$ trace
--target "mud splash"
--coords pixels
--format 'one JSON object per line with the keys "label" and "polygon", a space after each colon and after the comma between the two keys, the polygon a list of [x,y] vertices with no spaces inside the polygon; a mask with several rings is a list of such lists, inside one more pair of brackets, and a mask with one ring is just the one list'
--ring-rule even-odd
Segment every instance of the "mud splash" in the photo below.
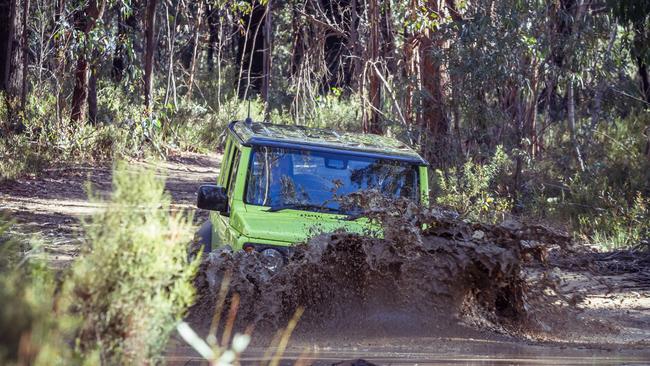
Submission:
{"label": "mud splash", "polygon": [[[556,281],[545,267],[549,248],[569,246],[569,236],[538,226],[524,225],[511,221],[498,225],[473,224],[457,220],[452,216],[436,210],[424,210],[407,201],[386,202],[381,196],[366,195],[354,197],[357,204],[365,208],[364,215],[382,224],[385,238],[379,239],[347,233],[324,234],[296,247],[287,264],[278,273],[272,274],[264,267],[261,256],[251,253],[223,251],[211,253],[203,262],[196,282],[200,299],[191,311],[190,321],[196,324],[206,324],[212,316],[218,291],[225,273],[231,273],[230,294],[238,293],[241,298],[238,319],[242,325],[255,324],[258,329],[276,329],[283,326],[299,307],[306,309],[300,324],[307,324],[310,328],[375,327],[382,323],[382,329],[396,332],[441,326],[460,321],[476,328],[494,330],[501,333],[514,334],[540,329],[539,314],[556,310],[559,304],[569,304],[575,300],[564,297],[555,290]],[[529,268],[535,268],[535,281],[530,280]]]}

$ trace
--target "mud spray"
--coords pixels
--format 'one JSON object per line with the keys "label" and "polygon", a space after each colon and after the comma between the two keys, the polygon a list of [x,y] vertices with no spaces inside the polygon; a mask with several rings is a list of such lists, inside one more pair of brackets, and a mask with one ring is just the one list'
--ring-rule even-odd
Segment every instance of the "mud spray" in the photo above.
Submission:
{"label": "mud spray", "polygon": [[[364,215],[381,224],[384,234],[382,240],[348,233],[324,234],[296,247],[286,266],[277,273],[269,273],[256,253],[222,251],[211,253],[203,262],[196,282],[200,299],[191,311],[190,320],[197,327],[210,323],[222,279],[227,272],[231,273],[230,294],[238,293],[241,300],[237,317],[241,326],[255,324],[256,331],[284,327],[299,306],[305,309],[299,329],[336,334],[342,331],[404,336],[428,333],[450,332],[457,325],[515,335],[529,334],[545,330],[554,318],[561,319],[575,299],[566,297],[556,291],[552,271],[547,271],[545,265],[549,250],[566,248],[571,243],[568,236],[540,226],[524,225],[511,221],[498,225],[488,225],[467,223],[435,210],[424,210],[407,201],[388,202],[380,196],[366,194],[351,197],[355,204],[365,208]],[[559,316],[552,316],[559,311],[563,313]]]}

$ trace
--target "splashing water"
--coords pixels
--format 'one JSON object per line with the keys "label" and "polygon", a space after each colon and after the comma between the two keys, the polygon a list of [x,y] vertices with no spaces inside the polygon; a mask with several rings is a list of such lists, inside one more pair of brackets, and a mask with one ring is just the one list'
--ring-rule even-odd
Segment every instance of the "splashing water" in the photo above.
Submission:
{"label": "splashing water", "polygon": [[496,225],[470,224],[435,210],[424,210],[405,200],[387,202],[383,197],[367,193],[347,198],[355,204],[364,207],[364,215],[381,224],[384,238],[371,238],[349,233],[322,234],[303,244],[297,245],[287,264],[278,273],[269,273],[258,253],[232,252],[225,250],[213,252],[204,261],[196,281],[200,299],[190,313],[194,323],[202,323],[212,315],[217,293],[225,273],[231,273],[230,293],[238,293],[242,301],[237,318],[241,324],[254,324],[259,328],[275,329],[285,324],[299,306],[306,310],[300,323],[311,328],[333,329],[354,327],[396,332],[414,332],[421,328],[432,329],[444,327],[459,320],[477,327],[485,327],[507,333],[514,333],[535,327],[534,315],[549,307],[560,296],[552,291],[554,283],[545,271],[536,282],[526,281],[524,277],[526,263],[533,263],[542,268],[551,245],[567,245],[570,240],[567,236],[538,226],[526,226],[513,222]]}

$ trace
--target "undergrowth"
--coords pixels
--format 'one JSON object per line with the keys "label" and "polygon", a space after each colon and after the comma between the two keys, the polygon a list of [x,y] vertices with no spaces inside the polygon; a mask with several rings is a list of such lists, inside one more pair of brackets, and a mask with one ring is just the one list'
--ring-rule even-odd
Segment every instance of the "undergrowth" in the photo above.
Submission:
{"label": "undergrowth", "polygon": [[[0,365],[80,365],[82,359],[67,342],[73,339],[79,320],[74,313],[66,311],[70,304],[69,298],[60,294],[60,284],[56,279],[55,273],[48,267],[46,258],[40,250],[41,246],[37,240],[27,243],[19,242],[7,233],[9,224],[4,220],[0,224],[0,305]],[[87,358],[89,362],[92,358],[89,354]]]}
{"label": "undergrowth", "polygon": [[[69,110],[58,108],[56,96],[45,92],[33,91],[29,96],[28,108],[23,119],[25,129],[21,134],[14,134],[4,130],[0,136],[0,180],[11,180],[27,174],[37,174],[47,168],[57,164],[110,162],[124,158],[164,158],[170,154],[187,151],[204,153],[217,150],[223,140],[225,127],[233,120],[240,120],[249,115],[256,121],[265,120],[263,101],[259,98],[243,101],[233,97],[224,100],[214,107],[209,103],[181,99],[175,104],[158,105],[151,117],[145,115],[140,100],[133,100],[121,87],[108,84],[102,86],[98,94],[98,113],[96,122],[72,122],[69,117]],[[301,120],[301,124],[313,127],[331,127],[341,129],[359,129],[359,111],[354,101],[341,98],[335,95],[327,95],[316,99],[308,117]],[[278,106],[269,111],[268,120],[274,123],[296,124],[291,110]],[[4,104],[0,104],[0,127],[7,118]]]}
{"label": "undergrowth", "polygon": [[171,198],[164,191],[164,181],[158,178],[153,170],[133,169],[124,163],[118,163],[113,173],[113,196],[105,205],[105,210],[96,214],[84,224],[87,245],[71,268],[57,275],[48,267],[44,256],[33,255],[39,246],[25,253],[18,243],[2,234],[6,226],[0,227],[0,331],[0,364],[68,365],[125,364],[153,364],[161,362],[161,355],[170,335],[193,300],[194,292],[192,281],[198,266],[198,260],[188,264],[186,248],[192,238],[193,230],[190,217],[182,213],[171,211]]}
{"label": "undergrowth", "polygon": [[512,178],[515,173],[511,160],[499,146],[483,164],[468,159],[461,167],[436,172],[434,190],[435,202],[458,212],[462,217],[477,221],[498,222],[515,208],[519,216],[526,220],[538,220],[571,230],[577,240],[594,244],[605,250],[628,248],[650,248],[650,158],[647,154],[648,141],[644,133],[650,120],[650,113],[642,113],[611,124],[602,124],[594,130],[583,132],[584,136],[590,136],[590,143],[582,145],[581,149],[587,161],[584,171],[579,169],[573,155],[567,155],[569,140],[560,128],[550,131],[548,135],[561,140],[557,147],[547,149],[543,155],[533,158],[519,152],[524,157],[517,197],[507,188],[512,185]]}
{"label": "undergrowth", "polygon": [[435,180],[435,203],[454,209],[463,217],[475,221],[495,222],[502,220],[512,207],[512,201],[509,197],[500,195],[497,187],[499,175],[504,174],[510,163],[508,156],[499,145],[494,154],[486,164],[478,164],[471,160],[467,161],[461,168],[451,168],[446,171],[436,170]]}
{"label": "undergrowth", "polygon": [[193,299],[193,287],[191,282],[198,265],[198,260],[188,265],[186,247],[192,238],[193,230],[190,217],[171,212],[171,198],[164,191],[164,182],[156,178],[154,171],[128,168],[125,163],[118,163],[113,174],[113,195],[105,211],[96,215],[84,227],[90,244],[72,267],[71,290],[76,299],[76,310],[84,319],[78,338],[80,348],[85,352],[98,348],[102,358],[112,364],[135,364],[156,362],[167,341],[169,335]]}

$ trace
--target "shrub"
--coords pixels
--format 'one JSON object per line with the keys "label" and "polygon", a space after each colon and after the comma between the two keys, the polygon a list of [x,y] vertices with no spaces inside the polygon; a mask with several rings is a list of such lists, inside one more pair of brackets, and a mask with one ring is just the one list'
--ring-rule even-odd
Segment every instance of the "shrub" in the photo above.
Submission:
{"label": "shrub", "polygon": [[494,187],[499,174],[505,171],[509,163],[508,156],[499,145],[489,162],[483,165],[470,161],[465,163],[462,169],[451,168],[446,172],[436,170],[436,203],[454,209],[462,216],[474,220],[494,222],[505,215],[511,208],[512,204],[510,199],[498,195]]}
{"label": "shrub", "polygon": [[191,282],[198,265],[198,261],[188,264],[186,258],[186,246],[192,238],[191,219],[183,214],[170,213],[170,196],[164,192],[164,182],[156,177],[154,171],[128,168],[125,163],[117,163],[113,177],[113,195],[105,211],[99,213],[84,225],[89,245],[73,266],[68,288],[74,296],[76,305],[74,309],[84,318],[79,335],[79,345],[84,355],[98,349],[103,360],[111,364],[127,364],[155,361],[166,344],[169,334],[183,315],[193,298],[193,288]]}
{"label": "shrub", "polygon": [[589,133],[593,134],[590,144],[583,146],[587,164],[584,171],[570,169],[572,155],[566,155],[566,149],[557,148],[549,150],[543,160],[534,161],[535,174],[532,178],[536,183],[536,189],[527,205],[527,214],[534,213],[558,223],[568,224],[578,238],[598,245],[607,250],[636,246],[649,237],[649,231],[650,161],[645,155],[647,139],[643,132],[650,120],[650,113],[642,113],[617,120],[610,124],[602,124]]}
{"label": "shrub", "polygon": [[579,214],[577,217],[578,234],[584,236],[590,241],[599,245],[607,250],[612,250],[633,247],[639,247],[650,238],[650,198],[644,196],[638,192],[633,202],[629,204],[624,201],[613,201],[606,209],[600,208],[591,212]]}
{"label": "shrub", "polygon": [[28,365],[74,365],[81,364],[81,359],[65,341],[73,339],[78,321],[76,317],[66,312],[66,299],[60,295],[54,273],[49,269],[37,243],[32,243],[32,250],[23,253],[23,244],[12,239],[6,232],[7,224],[0,222],[0,305],[0,364],[7,365],[17,364]]}

